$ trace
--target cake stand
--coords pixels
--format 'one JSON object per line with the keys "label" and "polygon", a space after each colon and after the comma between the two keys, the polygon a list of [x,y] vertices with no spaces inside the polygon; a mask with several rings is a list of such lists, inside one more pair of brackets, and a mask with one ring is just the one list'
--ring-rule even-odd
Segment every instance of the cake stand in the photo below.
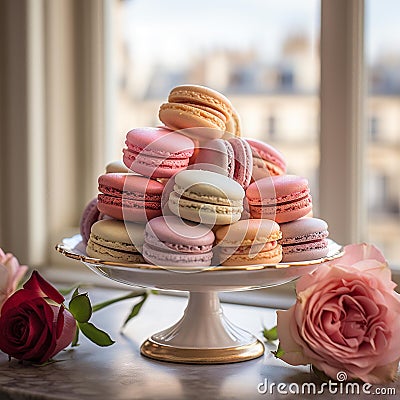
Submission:
{"label": "cake stand", "polygon": [[147,264],[122,264],[95,259],[87,256],[80,235],[76,235],[63,241],[55,247],[61,253],[70,258],[79,260],[96,273],[112,280],[134,286],[157,289],[189,292],[188,304],[181,319],[172,326],[151,336],[141,345],[141,353],[145,356],[158,360],[183,363],[206,364],[232,363],[256,358],[264,354],[264,345],[252,334],[233,324],[225,317],[219,301],[218,292],[257,289],[280,285],[294,280],[314,270],[318,264],[342,256],[342,247],[330,240],[328,256],[319,260],[272,265],[230,266],[214,266],[200,270],[174,267],[169,268]]}

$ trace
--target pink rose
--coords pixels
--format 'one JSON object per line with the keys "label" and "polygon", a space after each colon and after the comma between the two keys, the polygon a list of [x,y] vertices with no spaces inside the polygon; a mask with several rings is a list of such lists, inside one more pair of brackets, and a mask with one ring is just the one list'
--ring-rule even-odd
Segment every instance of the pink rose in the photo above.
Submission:
{"label": "pink rose", "polygon": [[278,334],[280,346],[284,353],[280,358],[291,365],[312,364],[335,380],[339,371],[345,371],[349,378],[358,379],[372,384],[388,382],[395,379],[400,357],[400,295],[393,291],[396,285],[391,279],[391,272],[381,252],[375,246],[364,244],[345,246],[343,257],[321,265],[316,271],[299,279],[296,289],[297,295],[297,302],[288,311],[278,311]]}
{"label": "pink rose", "polygon": [[18,261],[13,255],[9,253],[5,254],[0,247],[0,312],[5,301],[16,289],[19,282],[25,274],[28,268],[27,266],[21,266]]}
{"label": "pink rose", "polygon": [[0,318],[0,350],[14,358],[40,363],[47,361],[71,343],[76,331],[76,322],[73,316],[63,305],[64,298],[56,289],[40,276],[37,271],[33,271],[29,280],[24,284],[23,289],[17,291],[5,301]]}

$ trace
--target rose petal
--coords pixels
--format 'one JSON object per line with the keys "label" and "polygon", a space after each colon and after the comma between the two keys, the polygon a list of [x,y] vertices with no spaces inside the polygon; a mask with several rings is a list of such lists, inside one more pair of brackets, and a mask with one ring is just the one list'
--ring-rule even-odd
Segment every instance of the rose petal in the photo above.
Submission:
{"label": "rose petal", "polygon": [[38,298],[37,293],[30,290],[20,289],[9,297],[4,303],[2,309],[2,314],[7,312],[12,309],[19,307],[19,305],[27,302],[36,298]]}
{"label": "rose petal", "polygon": [[24,289],[30,290],[37,293],[38,297],[47,297],[52,300],[58,304],[62,304],[65,300],[63,296],[47,281],[34,269],[30,278],[24,285]]}
{"label": "rose petal", "polygon": [[398,358],[394,362],[374,368],[373,370],[366,374],[361,374],[358,378],[362,380],[371,384],[375,384],[395,382],[398,370],[399,360]]}
{"label": "rose petal", "polygon": [[373,245],[365,243],[359,244],[351,244],[344,247],[344,255],[336,260],[340,263],[346,265],[352,265],[360,261],[369,259],[376,260],[382,263],[386,263],[386,259],[382,253],[378,248]]}
{"label": "rose petal", "polygon": [[70,312],[66,308],[62,308],[59,313],[62,317],[58,319],[57,324],[62,320],[63,326],[62,324],[61,334],[58,338],[55,348],[50,356],[51,359],[54,356],[69,345],[70,345],[74,338],[76,330],[76,322],[74,318]]}

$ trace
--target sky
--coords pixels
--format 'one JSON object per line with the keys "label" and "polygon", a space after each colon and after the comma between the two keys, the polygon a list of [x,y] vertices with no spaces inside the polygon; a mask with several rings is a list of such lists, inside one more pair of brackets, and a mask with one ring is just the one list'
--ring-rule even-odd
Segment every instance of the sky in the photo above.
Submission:
{"label": "sky", "polygon": [[213,47],[247,48],[251,46],[260,49],[264,58],[273,61],[278,58],[280,46],[283,39],[288,33],[304,32],[314,39],[319,28],[319,0],[200,0],[131,0],[127,3],[128,11],[125,25],[127,37],[136,38],[132,45],[132,50],[136,57],[142,58],[142,62],[151,59],[172,67],[183,66],[194,53],[196,48],[206,49]]}
{"label": "sky", "polygon": [[[268,61],[273,62],[279,59],[281,42],[286,36],[293,33],[304,33],[313,41],[318,40],[320,19],[320,0],[159,0],[130,0],[125,3],[127,7],[124,24],[125,36],[130,38],[131,48],[136,60],[140,60],[142,65],[162,64],[174,68],[184,68],[189,59],[196,55],[196,49],[206,50],[212,47],[245,48],[253,47],[259,50],[261,56]],[[400,0],[366,0],[366,46],[368,59],[373,60],[383,52],[395,50],[400,54],[400,25],[398,21],[400,14]]]}
{"label": "sky", "polygon": [[369,60],[374,60],[386,52],[395,52],[400,55],[400,0],[366,0],[366,19],[365,23],[366,39],[366,46],[367,56]]}

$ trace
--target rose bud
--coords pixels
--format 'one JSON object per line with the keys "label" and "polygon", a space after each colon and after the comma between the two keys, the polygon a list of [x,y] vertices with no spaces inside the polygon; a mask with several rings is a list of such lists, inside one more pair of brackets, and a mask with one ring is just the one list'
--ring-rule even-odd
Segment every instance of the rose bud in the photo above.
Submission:
{"label": "rose bud", "polygon": [[23,265],[20,265],[17,259],[10,253],[5,254],[0,247],[0,311],[1,313],[2,306],[5,301],[16,289],[19,282],[27,271],[28,267]]}
{"label": "rose bud", "polygon": [[6,300],[3,306],[0,318],[0,350],[12,357],[37,363],[44,363],[70,344],[74,337],[76,330],[76,322],[73,316],[63,305],[64,297],[35,270],[28,281],[24,284],[23,289],[17,291]]}

